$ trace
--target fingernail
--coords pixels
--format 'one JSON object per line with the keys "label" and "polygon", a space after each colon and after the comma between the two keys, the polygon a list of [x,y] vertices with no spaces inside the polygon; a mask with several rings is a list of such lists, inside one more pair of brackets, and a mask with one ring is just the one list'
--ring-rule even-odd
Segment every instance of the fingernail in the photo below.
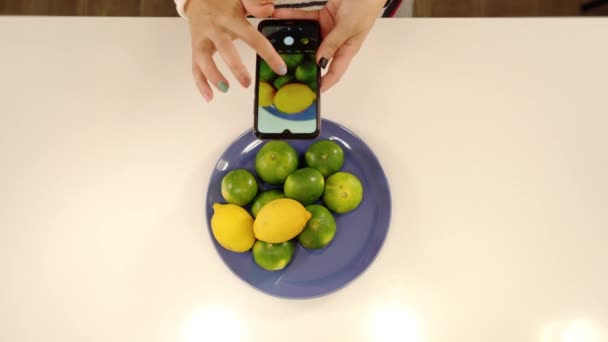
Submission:
{"label": "fingernail", "polygon": [[225,93],[227,92],[229,87],[227,83],[223,81],[220,81],[218,84],[218,88],[221,92]]}
{"label": "fingernail", "polygon": [[288,70],[287,71],[287,67],[284,65],[283,65],[279,67],[278,72],[279,75],[286,75]]}
{"label": "fingernail", "polygon": [[242,85],[246,87],[248,87],[250,85],[251,81],[249,77],[247,76],[242,76],[240,79]]}
{"label": "fingernail", "polygon": [[326,68],[328,63],[328,59],[325,57],[321,57],[323,58],[319,59],[318,64],[322,69],[325,69]]}
{"label": "fingernail", "polygon": [[328,59],[324,57],[323,57],[318,61],[318,65],[323,69],[325,69],[328,63]]}
{"label": "fingernail", "polygon": [[209,103],[211,99],[211,97],[209,93],[205,92],[203,92],[203,97],[207,103]]}

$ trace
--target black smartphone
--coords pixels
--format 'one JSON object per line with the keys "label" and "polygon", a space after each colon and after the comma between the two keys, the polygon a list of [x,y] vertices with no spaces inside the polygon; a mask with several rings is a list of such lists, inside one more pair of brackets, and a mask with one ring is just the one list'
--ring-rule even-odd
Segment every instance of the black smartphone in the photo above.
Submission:
{"label": "black smartphone", "polygon": [[316,54],[321,40],[320,27],[318,21],[308,20],[270,20],[262,20],[257,28],[270,42],[283,59],[288,69],[286,75],[277,75],[259,55],[257,55],[256,70],[254,112],[254,131],[256,136],[261,139],[312,139],[318,137],[320,130],[320,69],[316,62]]}

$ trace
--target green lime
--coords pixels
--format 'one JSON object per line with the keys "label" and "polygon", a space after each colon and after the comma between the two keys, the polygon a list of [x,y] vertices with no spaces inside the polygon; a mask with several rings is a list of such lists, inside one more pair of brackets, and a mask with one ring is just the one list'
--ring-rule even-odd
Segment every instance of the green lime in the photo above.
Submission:
{"label": "green lime", "polygon": [[221,184],[221,191],[223,198],[229,203],[244,206],[253,200],[258,191],[258,185],[255,177],[252,173],[245,169],[236,169],[231,171],[223,177]]}
{"label": "green lime", "polygon": [[298,235],[297,239],[303,247],[310,249],[317,249],[322,248],[329,244],[334,238],[336,231],[336,225],[334,217],[328,209],[321,205],[310,205],[305,207],[311,214],[312,216],[307,223],[303,231]]}
{"label": "green lime", "polygon": [[314,143],[310,146],[305,154],[305,158],[307,166],[317,169],[322,173],[325,178],[340,170],[344,162],[344,153],[341,147],[336,143],[330,140],[321,140]]}
{"label": "green lime", "polygon": [[267,63],[263,60],[260,61],[259,70],[259,77],[260,81],[264,81],[270,83],[274,80],[277,75],[274,72]]}
{"label": "green lime", "polygon": [[312,91],[316,93],[318,89],[318,83],[316,79],[312,81],[307,83],[307,84]]}
{"label": "green lime", "polygon": [[323,175],[316,169],[307,167],[307,168],[298,169],[290,174],[285,181],[284,188],[284,194],[289,198],[295,199],[304,205],[308,205],[311,204],[321,197],[323,193],[325,183]]}
{"label": "green lime", "polygon": [[266,183],[277,185],[282,184],[290,173],[297,169],[298,165],[298,156],[294,148],[284,141],[270,141],[264,145],[256,155],[255,164],[255,169],[258,176]]}
{"label": "green lime", "polygon": [[361,202],[363,195],[363,188],[358,178],[350,173],[344,172],[337,172],[327,178],[326,185],[323,197],[323,201],[329,209],[337,213],[346,213],[356,208]]}
{"label": "green lime", "polygon": [[304,57],[302,54],[280,54],[281,57],[285,63],[287,67],[287,68],[291,70],[295,68],[303,61]]}
{"label": "green lime", "polygon": [[295,76],[297,80],[304,83],[308,82],[317,81],[317,66],[314,62],[306,61],[297,67],[295,72]]}
{"label": "green lime", "polygon": [[284,86],[285,85],[291,82],[295,79],[293,75],[291,75],[287,74],[289,75],[284,75],[279,77],[275,80],[273,84],[274,86],[277,90]]}
{"label": "green lime", "polygon": [[273,200],[281,198],[285,198],[285,195],[281,191],[276,189],[266,191],[262,192],[257,195],[252,204],[251,210],[254,217],[256,217],[260,209],[265,205]]}
{"label": "green lime", "polygon": [[269,243],[259,240],[254,243],[252,252],[255,263],[264,269],[270,271],[276,271],[285,268],[290,262],[295,252],[295,246],[294,242],[290,240],[282,243]]}

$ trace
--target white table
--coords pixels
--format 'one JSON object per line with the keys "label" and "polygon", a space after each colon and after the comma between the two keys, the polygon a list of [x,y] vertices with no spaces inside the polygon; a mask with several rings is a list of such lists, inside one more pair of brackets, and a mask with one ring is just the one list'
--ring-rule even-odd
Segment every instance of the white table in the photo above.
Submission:
{"label": "white table", "polygon": [[[191,81],[187,27],[178,19],[0,18],[0,317],[0,342],[167,341],[488,341],[591,342],[608,340],[608,100],[607,19],[394,20],[378,22],[341,84],[323,96],[323,115],[352,129],[376,151],[391,183],[394,213],[387,241],[373,265],[350,286],[332,295],[312,300],[281,300],[263,294],[242,282],[225,267],[213,248],[205,226],[204,195],[214,162],[233,139],[252,125],[252,91],[235,87],[206,106]],[[242,48],[245,63],[253,67],[254,53]]]}

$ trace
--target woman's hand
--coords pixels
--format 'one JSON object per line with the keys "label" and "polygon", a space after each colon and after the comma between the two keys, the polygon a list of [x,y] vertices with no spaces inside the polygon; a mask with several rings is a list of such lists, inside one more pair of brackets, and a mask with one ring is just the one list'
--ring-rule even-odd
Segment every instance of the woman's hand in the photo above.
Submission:
{"label": "woman's hand", "polygon": [[274,6],[275,0],[241,0],[247,14],[259,18],[266,18],[271,17],[274,11]]}
{"label": "woman's hand", "polygon": [[320,11],[309,11],[290,9],[276,9],[273,14],[274,18],[289,19],[311,19],[319,21],[324,39],[319,47],[317,54],[317,63],[324,69],[331,60],[328,72],[322,77],[321,91],[326,91],[338,82],[347,69],[351,61],[359,50],[381,11],[386,0],[329,0],[325,6]]}
{"label": "woman's hand", "polygon": [[[212,56],[218,51],[234,76],[243,87],[248,87],[251,83],[251,77],[243,63],[232,40],[239,38],[244,41],[260,55],[277,74],[282,75],[287,72],[286,65],[270,43],[261,33],[256,30],[246,18],[246,12],[240,0],[189,0],[184,9],[189,20],[192,46],[192,68],[195,81],[200,92],[208,103],[213,97],[213,92],[210,83],[223,93],[227,92],[230,84],[218,68]],[[262,10],[271,6],[274,11],[274,6],[260,3],[258,7]],[[247,0],[252,3],[259,0]]]}

